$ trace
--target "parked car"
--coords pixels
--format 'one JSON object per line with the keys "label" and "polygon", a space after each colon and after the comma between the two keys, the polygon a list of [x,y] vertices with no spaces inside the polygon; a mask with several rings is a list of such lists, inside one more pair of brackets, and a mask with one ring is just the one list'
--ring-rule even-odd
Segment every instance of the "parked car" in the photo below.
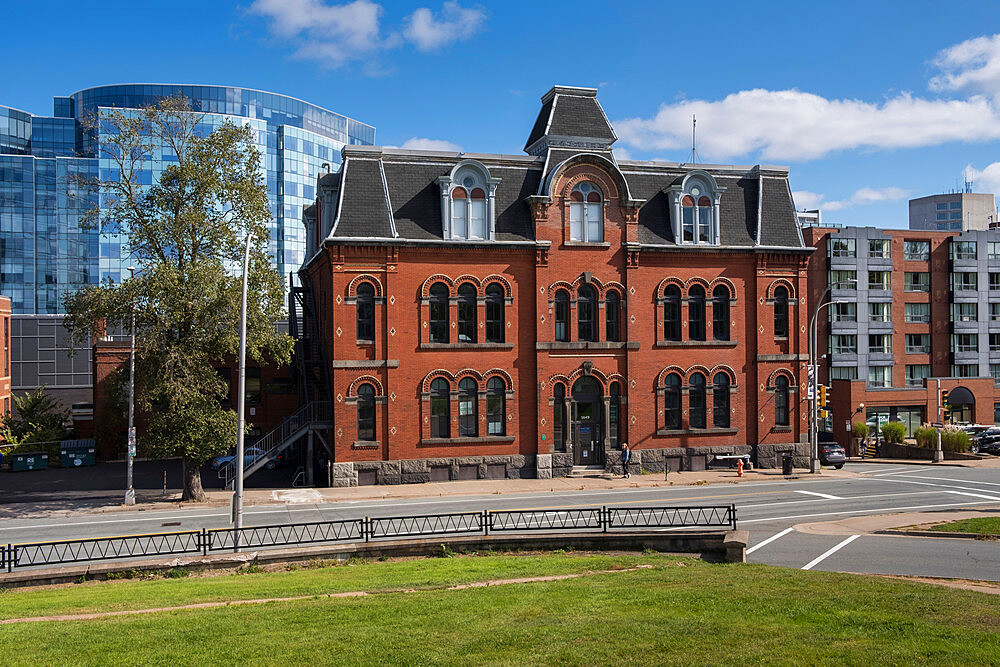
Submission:
{"label": "parked car", "polygon": [[[244,466],[248,467],[266,454],[265,450],[255,447],[245,447],[244,454]],[[216,457],[211,460],[211,467],[216,470],[225,465],[231,464],[235,462],[236,457],[235,453]],[[279,454],[274,458],[268,461],[264,466],[267,470],[274,470],[283,458],[283,454]]]}
{"label": "parked car", "polygon": [[842,469],[846,461],[846,452],[840,445],[833,443],[819,443],[819,455],[821,465],[833,466],[837,469]]}

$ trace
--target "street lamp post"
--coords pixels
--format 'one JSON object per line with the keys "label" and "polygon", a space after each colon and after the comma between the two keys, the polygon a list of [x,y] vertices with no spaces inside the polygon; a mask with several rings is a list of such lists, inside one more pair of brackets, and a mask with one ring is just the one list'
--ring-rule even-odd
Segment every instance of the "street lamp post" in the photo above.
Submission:
{"label": "street lamp post", "polygon": [[[133,295],[131,311],[129,372],[129,395],[127,449],[127,486],[124,499],[124,505],[131,506],[135,504],[135,494],[133,480],[134,459],[136,452],[136,439],[134,421],[134,383],[135,361],[135,299]],[[134,279],[134,266],[129,266],[130,280]]]}
{"label": "street lamp post", "polygon": [[252,237],[252,232],[247,233],[242,284],[239,362],[238,395],[237,451],[236,456],[236,474],[234,488],[234,551],[241,551],[240,539],[243,522],[244,441],[245,409],[246,324],[247,316],[247,293],[249,260]]}
{"label": "street lamp post", "polygon": [[811,318],[810,327],[809,354],[809,366],[812,376],[811,384],[810,415],[810,444],[811,450],[810,473],[816,474],[819,468],[818,461],[817,407],[818,389],[817,342],[817,324],[819,312],[825,307],[836,304],[852,303],[845,300],[837,300],[824,303],[831,290],[844,283],[836,283],[827,287],[821,296]]}

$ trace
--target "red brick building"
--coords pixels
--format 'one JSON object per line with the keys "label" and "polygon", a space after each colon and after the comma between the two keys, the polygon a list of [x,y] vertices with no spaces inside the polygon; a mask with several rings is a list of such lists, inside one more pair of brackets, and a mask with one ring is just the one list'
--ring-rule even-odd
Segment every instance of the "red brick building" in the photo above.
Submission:
{"label": "red brick building", "polygon": [[[817,248],[809,259],[809,314],[825,301],[841,302],[823,309],[818,319],[819,383],[831,385],[832,429],[838,442],[847,445],[850,422],[901,421],[909,432],[921,424],[940,421],[938,386],[949,393],[951,422],[989,424],[1000,421],[1000,393],[995,386],[1000,379],[1000,231],[948,232],[819,226],[803,228],[806,243]],[[832,286],[827,299],[823,298],[828,286]]]}
{"label": "red brick building", "polygon": [[796,221],[785,168],[619,161],[610,152],[616,137],[592,89],[555,87],[546,94],[522,156],[414,151],[373,147],[345,147],[341,172],[320,177],[316,206],[307,213],[312,255],[301,271],[301,318],[293,311],[293,331],[299,331],[298,363],[310,386],[301,400],[332,399],[334,419],[331,448],[334,484],[398,483],[445,479],[565,475],[575,466],[614,467],[622,441],[632,445],[635,462],[652,471],[702,468],[714,453],[750,453],[759,465],[774,466],[779,452],[793,451],[803,466],[808,457],[805,399],[807,248]]}

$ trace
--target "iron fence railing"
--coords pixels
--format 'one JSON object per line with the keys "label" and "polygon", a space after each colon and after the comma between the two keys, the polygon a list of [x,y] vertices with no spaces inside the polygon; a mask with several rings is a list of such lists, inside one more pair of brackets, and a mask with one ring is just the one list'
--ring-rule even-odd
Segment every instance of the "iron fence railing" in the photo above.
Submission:
{"label": "iron fence railing", "polygon": [[736,505],[721,506],[671,507],[600,507],[533,510],[488,510],[469,512],[350,519],[244,527],[237,532],[234,528],[210,529],[0,545],[0,570],[11,572],[16,568],[163,555],[188,554],[207,555],[211,552],[308,544],[366,542],[375,539],[418,537],[458,534],[489,534],[493,532],[518,532],[583,530],[604,532],[642,528],[664,528],[728,527],[736,529]]}

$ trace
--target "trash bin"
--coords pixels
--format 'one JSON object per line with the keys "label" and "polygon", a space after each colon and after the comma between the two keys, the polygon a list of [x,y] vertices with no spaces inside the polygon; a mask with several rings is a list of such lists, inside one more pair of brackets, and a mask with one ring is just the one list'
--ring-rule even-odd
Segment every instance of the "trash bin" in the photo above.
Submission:
{"label": "trash bin", "polygon": [[60,442],[60,465],[63,467],[72,467],[91,466],[95,465],[95,441],[92,439],[84,439],[80,440],[68,440]]}
{"label": "trash bin", "polygon": [[787,453],[782,455],[782,474],[787,476],[793,474],[793,457],[791,453]]}
{"label": "trash bin", "polygon": [[10,455],[12,472],[48,469],[48,454],[43,452],[32,452],[30,453],[19,453]]}

